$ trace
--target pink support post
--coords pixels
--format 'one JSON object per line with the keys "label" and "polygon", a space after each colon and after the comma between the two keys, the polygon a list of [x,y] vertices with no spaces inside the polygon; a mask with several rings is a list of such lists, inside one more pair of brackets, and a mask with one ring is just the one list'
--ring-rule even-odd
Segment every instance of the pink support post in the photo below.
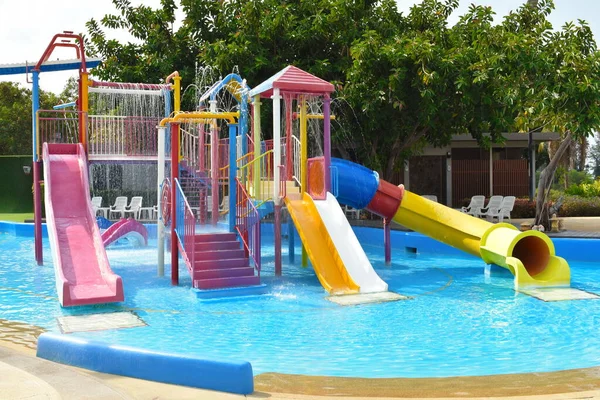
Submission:
{"label": "pink support post", "polygon": [[275,276],[282,276],[282,267],[281,248],[282,244],[281,225],[281,205],[275,205],[274,210],[275,225],[274,228],[275,250]]}
{"label": "pink support post", "polygon": [[391,262],[391,229],[390,220],[388,219],[384,219],[384,242],[385,264],[390,266]]}
{"label": "pink support post", "polygon": [[199,128],[198,145],[198,170],[202,172],[203,170],[204,172],[206,168],[205,153],[205,128],[204,130],[205,125],[204,124],[200,124]]}
{"label": "pink support post", "polygon": [[292,128],[293,118],[292,120],[293,109],[292,111],[293,96],[289,95],[284,95],[285,102],[286,134],[286,180],[292,181],[293,177],[293,149]]}
{"label": "pink support post", "polygon": [[215,226],[217,225],[219,214],[219,206],[220,202],[219,195],[219,141],[218,126],[213,131],[211,135],[211,167],[212,207],[211,211],[212,215],[212,225]]}
{"label": "pink support post", "polygon": [[330,118],[330,96],[327,92],[324,97],[323,113],[324,115],[324,154],[325,192],[332,192],[331,183],[331,174],[330,170],[331,162],[331,149]]}
{"label": "pink support post", "polygon": [[172,285],[178,285],[179,281],[178,270],[178,242],[176,234],[176,224],[177,218],[176,216],[177,206],[176,202],[177,188],[175,181],[178,177],[179,141],[179,124],[172,124],[171,127],[171,205],[171,281]]}
{"label": "pink support post", "polygon": [[41,198],[40,175],[40,169],[41,161],[34,161],[33,164],[34,204],[34,229],[35,251],[35,258],[38,265],[43,265],[42,231],[42,221]]}

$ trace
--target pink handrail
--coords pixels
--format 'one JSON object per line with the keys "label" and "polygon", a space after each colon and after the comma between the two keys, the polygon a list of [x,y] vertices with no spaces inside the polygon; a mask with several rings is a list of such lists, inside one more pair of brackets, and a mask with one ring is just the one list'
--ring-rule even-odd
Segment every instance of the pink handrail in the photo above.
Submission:
{"label": "pink handrail", "polygon": [[236,223],[235,228],[241,239],[247,256],[251,258],[259,277],[260,276],[261,266],[261,244],[260,221],[260,215],[258,211],[241,182],[236,178],[237,193],[236,204]]}

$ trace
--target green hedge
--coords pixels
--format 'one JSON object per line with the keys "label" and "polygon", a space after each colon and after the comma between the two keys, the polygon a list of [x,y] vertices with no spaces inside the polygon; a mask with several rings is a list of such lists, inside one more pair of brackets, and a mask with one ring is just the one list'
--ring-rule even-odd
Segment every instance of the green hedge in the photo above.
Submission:
{"label": "green hedge", "polygon": [[600,179],[599,179],[591,183],[583,183],[576,185],[572,185],[564,192],[568,195],[577,196],[588,198],[596,198],[600,197]]}
{"label": "green hedge", "polygon": [[23,166],[32,166],[32,155],[27,156],[0,156],[0,213],[20,213],[33,212],[33,195],[32,191],[33,181],[33,170],[27,176],[23,170]]}
{"label": "green hedge", "polygon": [[575,217],[596,216],[600,216],[600,197],[587,198],[579,196],[567,196],[559,212],[559,216],[564,217]]}

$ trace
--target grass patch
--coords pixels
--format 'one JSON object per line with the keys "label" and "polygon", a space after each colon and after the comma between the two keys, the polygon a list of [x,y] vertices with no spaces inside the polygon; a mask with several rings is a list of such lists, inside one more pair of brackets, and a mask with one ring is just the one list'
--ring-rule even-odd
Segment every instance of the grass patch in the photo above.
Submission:
{"label": "grass patch", "polygon": [[0,213],[0,221],[20,222],[24,222],[26,220],[31,220],[34,218],[34,214],[32,212],[30,213]]}

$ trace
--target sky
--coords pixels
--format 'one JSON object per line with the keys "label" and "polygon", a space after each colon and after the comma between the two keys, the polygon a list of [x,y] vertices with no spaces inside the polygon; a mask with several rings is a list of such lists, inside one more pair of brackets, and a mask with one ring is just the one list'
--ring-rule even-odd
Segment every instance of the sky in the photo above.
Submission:
{"label": "sky", "polygon": [[[99,20],[106,14],[116,13],[111,0],[76,1],[56,0],[29,0],[22,3],[15,0],[0,0],[0,15],[2,19],[0,26],[0,64],[29,62],[36,63],[48,45],[54,34],[67,30],[77,33],[86,33],[85,23],[92,18]],[[599,43],[600,41],[600,0],[554,0],[556,8],[549,19],[555,27],[559,27],[565,22],[584,18],[590,25]],[[456,22],[459,16],[465,13],[470,4],[490,5],[497,14],[497,22],[510,11],[516,9],[527,0],[460,0],[459,8],[452,16],[450,22]],[[75,76],[77,72],[55,72],[40,74],[40,85],[43,90],[60,93],[70,75]],[[11,81],[18,82],[26,87],[30,87],[23,75],[1,76],[0,81]],[[107,36],[123,41],[133,40],[125,31],[109,31]],[[53,54],[58,58],[65,59],[74,58],[74,49],[61,49]],[[409,11],[410,7],[421,0],[398,0],[399,9],[405,12]],[[160,0],[142,0],[145,5],[156,7],[160,4]],[[133,5],[141,4],[140,0],[130,0]]]}

